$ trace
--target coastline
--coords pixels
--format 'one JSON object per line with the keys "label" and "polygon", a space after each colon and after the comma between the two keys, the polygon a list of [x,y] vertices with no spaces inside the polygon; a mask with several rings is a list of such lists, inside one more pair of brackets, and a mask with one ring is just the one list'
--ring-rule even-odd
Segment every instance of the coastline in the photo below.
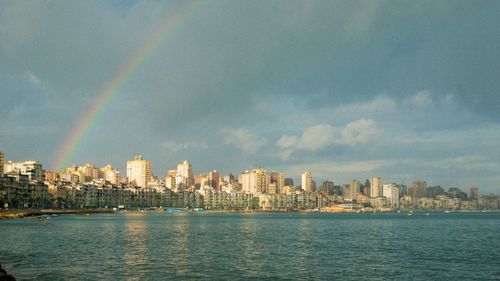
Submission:
{"label": "coastline", "polygon": [[54,215],[63,215],[86,214],[109,213],[114,213],[113,209],[68,209],[64,210],[48,209],[42,209],[38,210],[5,210],[0,211],[0,219],[9,219],[29,217],[40,216],[47,215],[45,216]]}

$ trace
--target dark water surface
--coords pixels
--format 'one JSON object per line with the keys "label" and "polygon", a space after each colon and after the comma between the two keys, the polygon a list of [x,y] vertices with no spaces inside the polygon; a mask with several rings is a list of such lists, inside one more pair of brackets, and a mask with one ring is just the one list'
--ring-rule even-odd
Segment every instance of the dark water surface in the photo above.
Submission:
{"label": "dark water surface", "polygon": [[45,224],[29,218],[0,221],[0,263],[19,280],[249,280],[456,280],[500,280],[500,213],[439,213],[406,215],[402,214],[329,214],[277,213],[247,214],[171,214],[160,212],[129,212],[118,214],[104,214],[88,216],[62,216],[50,218]]}

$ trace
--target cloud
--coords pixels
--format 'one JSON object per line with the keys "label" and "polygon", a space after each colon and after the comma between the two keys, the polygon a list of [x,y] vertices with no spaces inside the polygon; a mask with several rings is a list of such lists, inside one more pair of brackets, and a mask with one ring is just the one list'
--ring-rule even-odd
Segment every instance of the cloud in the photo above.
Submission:
{"label": "cloud", "polygon": [[246,153],[251,154],[255,153],[263,146],[268,142],[264,137],[252,134],[249,130],[241,128],[237,128],[239,129],[225,130],[223,132],[225,136],[224,139],[225,143],[233,145],[241,150]]}
{"label": "cloud", "polygon": [[315,151],[323,149],[329,146],[334,143],[334,129],[331,125],[325,124],[319,124],[314,126],[313,126],[306,129],[301,136],[283,135],[276,143],[277,146],[283,149],[280,153],[281,159],[287,159],[295,150]]}
{"label": "cloud", "polygon": [[406,99],[405,103],[412,105],[423,106],[423,105],[427,105],[432,103],[433,99],[431,92],[427,91],[420,91],[416,94]]}
{"label": "cloud", "polygon": [[319,124],[305,129],[301,136],[289,135],[284,135],[279,138],[275,145],[282,149],[278,154],[281,159],[286,160],[296,151],[316,151],[324,149],[336,143],[347,145],[355,145],[367,143],[378,131],[374,121],[370,119],[360,119],[349,123],[342,129],[340,139],[335,139],[334,127],[328,124]]}
{"label": "cloud", "polygon": [[377,134],[378,130],[376,126],[374,121],[370,119],[362,119],[355,121],[351,122],[342,130],[341,135],[341,139],[340,141],[342,144],[351,145],[363,144],[369,142],[372,137]]}
{"label": "cloud", "polygon": [[161,147],[165,148],[167,150],[172,153],[176,153],[180,151],[187,150],[197,150],[208,149],[208,145],[206,143],[202,142],[197,142],[193,141],[189,142],[181,142],[181,143],[173,141],[166,141],[162,143],[161,142]]}
{"label": "cloud", "polygon": [[41,79],[32,72],[30,71],[26,71],[24,75],[29,82],[33,85],[35,86],[39,86],[41,83],[42,82]]}

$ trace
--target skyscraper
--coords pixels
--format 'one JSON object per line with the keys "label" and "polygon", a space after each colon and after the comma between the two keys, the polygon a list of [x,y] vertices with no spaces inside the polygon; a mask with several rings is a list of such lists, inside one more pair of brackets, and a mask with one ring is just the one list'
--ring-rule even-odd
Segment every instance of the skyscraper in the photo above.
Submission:
{"label": "skyscraper", "polygon": [[270,175],[270,183],[275,183],[276,188],[275,192],[277,193],[281,193],[282,189],[285,184],[285,181],[284,174],[280,172],[271,172]]}
{"label": "skyscraper", "polygon": [[302,181],[301,179],[302,185],[302,189],[307,192],[314,192],[315,190],[313,183],[312,175],[310,172],[306,171],[302,173]]}
{"label": "skyscraper", "polygon": [[108,181],[112,184],[118,184],[120,181],[120,173],[118,169],[114,168],[110,165],[109,164],[104,167],[100,169],[100,171],[102,174],[102,178],[107,181]]}
{"label": "skyscraper", "polygon": [[354,179],[350,185],[350,196],[351,198],[355,198],[360,192],[360,182],[355,179],[355,181]]}
{"label": "skyscraper", "polygon": [[395,184],[384,184],[383,187],[383,196],[387,198],[387,203],[388,207],[393,208],[398,208],[399,206],[399,195],[400,191],[398,186]]}
{"label": "skyscraper", "polygon": [[471,187],[469,193],[469,199],[472,200],[477,200],[478,198],[478,188],[476,187]]}
{"label": "skyscraper", "polygon": [[251,194],[263,193],[267,192],[270,181],[270,176],[262,167],[257,169],[253,169],[249,171],[246,171],[240,175],[241,179],[242,189],[243,192]]}
{"label": "skyscraper", "polygon": [[371,178],[370,185],[370,197],[375,198],[384,196],[383,195],[383,182],[381,178],[376,176],[375,176]]}
{"label": "skyscraper", "polygon": [[184,188],[188,188],[192,185],[194,184],[194,180],[192,168],[192,164],[190,163],[186,160],[182,161],[184,162],[178,164],[177,166],[177,170],[176,181],[177,185],[184,185]]}
{"label": "skyscraper", "polygon": [[135,156],[134,160],[127,160],[127,175],[129,184],[134,184],[139,187],[146,187],[148,182],[152,177],[152,164],[150,160],[144,160],[141,155],[137,155],[139,156]]}
{"label": "skyscraper", "polygon": [[414,181],[411,186],[408,194],[414,198],[420,198],[425,197],[427,189],[427,183],[424,181]]}

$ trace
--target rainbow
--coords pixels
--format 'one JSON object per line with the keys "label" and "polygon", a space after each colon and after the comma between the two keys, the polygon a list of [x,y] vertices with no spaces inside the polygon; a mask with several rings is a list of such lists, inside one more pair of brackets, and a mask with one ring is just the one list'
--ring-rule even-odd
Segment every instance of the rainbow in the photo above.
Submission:
{"label": "rainbow", "polygon": [[187,4],[172,16],[165,19],[162,23],[130,57],[122,66],[112,79],[106,83],[96,96],[84,114],[77,122],[70,133],[57,151],[53,160],[51,167],[57,171],[62,170],[72,160],[84,141],[86,136],[95,124],[113,97],[119,94],[121,89],[130,78],[161,44],[175,29],[179,24],[203,1],[195,0]]}

